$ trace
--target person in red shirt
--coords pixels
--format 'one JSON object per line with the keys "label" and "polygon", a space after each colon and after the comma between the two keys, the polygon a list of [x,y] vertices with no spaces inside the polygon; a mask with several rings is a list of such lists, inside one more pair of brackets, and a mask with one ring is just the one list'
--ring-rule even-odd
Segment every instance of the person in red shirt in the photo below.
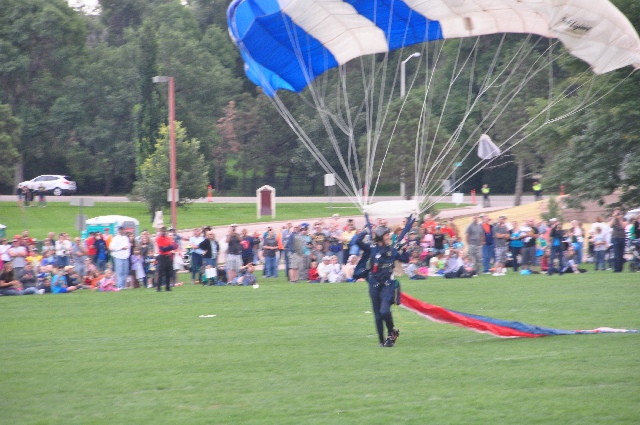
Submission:
{"label": "person in red shirt", "polygon": [[317,267],[317,263],[316,261],[312,261],[309,269],[308,276],[308,282],[311,283],[316,283],[320,282],[320,278],[319,273]]}
{"label": "person in red shirt", "polygon": [[163,279],[164,277],[166,291],[171,291],[171,281],[173,273],[173,262],[174,252],[178,247],[174,239],[166,235],[166,227],[162,226],[159,230],[158,236],[156,238],[156,244],[158,248],[158,254],[157,258],[158,264],[158,279],[156,291],[160,292],[161,290]]}
{"label": "person in red shirt", "polygon": [[34,239],[29,236],[29,232],[28,230],[24,230],[21,237],[22,241],[21,242],[24,246],[29,247],[35,244]]}
{"label": "person in red shirt", "polygon": [[456,237],[456,233],[454,231],[452,227],[451,228],[448,221],[443,221],[441,227],[441,229],[442,233],[447,235],[450,239]]}
{"label": "person in red shirt", "polygon": [[90,232],[90,233],[86,240],[85,239],[85,243],[87,254],[90,258],[94,259],[97,253],[97,250],[95,246],[95,232]]}
{"label": "person in red shirt", "polygon": [[431,231],[432,234],[434,228],[439,224],[432,218],[431,214],[426,214],[422,225],[423,228],[426,232],[429,228],[433,229]]}

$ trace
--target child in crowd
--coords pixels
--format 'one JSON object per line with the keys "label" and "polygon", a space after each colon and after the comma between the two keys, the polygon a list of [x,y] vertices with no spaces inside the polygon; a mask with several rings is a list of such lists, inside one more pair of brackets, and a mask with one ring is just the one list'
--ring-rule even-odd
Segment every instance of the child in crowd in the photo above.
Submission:
{"label": "child in crowd", "polygon": [[468,256],[468,255],[464,257],[463,264],[463,276],[460,277],[471,277],[477,275],[476,271],[475,270],[475,264],[473,260],[470,256]]}
{"label": "child in crowd", "polygon": [[217,285],[217,268],[210,264],[205,266],[205,272],[203,276],[202,277],[202,284],[205,286],[212,286]]}
{"label": "child in crowd", "polygon": [[356,264],[357,266],[358,258],[356,255],[350,255],[347,261],[347,263],[342,266],[342,273],[344,277],[346,282],[354,282],[354,275]]}
{"label": "child in crowd", "polygon": [[405,274],[412,280],[425,280],[428,276],[428,269],[425,267],[420,267],[418,259],[413,258],[404,268]]}
{"label": "child in crowd", "polygon": [[606,238],[601,228],[602,227],[596,227],[595,232],[590,238],[590,243],[593,248],[593,252],[595,260],[595,270],[605,270],[605,253],[607,249],[607,243]]}
{"label": "child in crowd", "polygon": [[38,289],[40,293],[44,294],[45,293],[52,293],[51,284],[51,279],[50,277],[47,273],[42,279],[42,280],[38,279],[38,284],[37,289]]}
{"label": "child in crowd", "polygon": [[342,269],[340,264],[338,262],[337,256],[333,255],[335,256],[330,257],[330,262],[328,268],[327,280],[332,283],[344,282],[344,277],[342,273]]}
{"label": "child in crowd", "polygon": [[116,286],[116,280],[114,276],[113,271],[109,268],[107,268],[104,273],[104,277],[100,280],[98,288],[100,292],[117,292],[121,290]]}
{"label": "child in crowd", "polygon": [[245,266],[241,267],[240,272],[243,274],[237,278],[236,283],[237,285],[248,286],[253,286],[257,285],[257,278],[254,273],[254,263],[249,263]]}
{"label": "child in crowd", "polygon": [[330,257],[326,256],[322,257],[322,262],[318,265],[317,269],[319,277],[319,283],[323,283],[328,281],[329,269],[330,261]]}
{"label": "child in crowd", "polygon": [[57,269],[57,273],[53,277],[51,281],[51,292],[55,294],[64,293],[68,293],[73,292],[79,288],[74,285],[69,285],[68,274],[69,269],[66,267],[64,268]]}
{"label": "child in crowd", "polygon": [[563,271],[565,273],[586,273],[587,270],[578,267],[578,255],[575,248],[571,244],[566,253],[566,260]]}
{"label": "child in crowd", "polygon": [[138,287],[146,288],[145,282],[146,276],[144,269],[144,258],[142,257],[139,249],[135,249],[131,258],[131,271],[135,273],[135,278],[138,283]]}
{"label": "child in crowd", "polygon": [[309,271],[308,274],[308,282],[311,283],[319,283],[320,281],[320,277],[318,271],[318,264],[316,261],[312,261],[310,265]]}
{"label": "child in crowd", "polygon": [[544,248],[543,253],[539,260],[540,270],[543,272],[548,272],[549,268],[549,248],[547,247],[548,248]]}
{"label": "child in crowd", "polygon": [[429,262],[429,266],[428,275],[434,277],[443,276],[445,267],[444,253],[437,253]]}

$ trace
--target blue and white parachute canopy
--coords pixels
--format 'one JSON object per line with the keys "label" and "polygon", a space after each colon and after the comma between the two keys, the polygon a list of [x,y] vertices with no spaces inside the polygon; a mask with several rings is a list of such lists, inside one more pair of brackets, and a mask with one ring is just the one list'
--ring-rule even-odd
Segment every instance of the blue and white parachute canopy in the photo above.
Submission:
{"label": "blue and white parachute canopy", "polygon": [[459,38],[499,33],[524,33],[559,39],[572,54],[588,63],[596,74],[600,74],[630,65],[640,68],[640,39],[627,18],[607,0],[427,0],[382,1],[376,0],[234,0],[228,10],[228,23],[231,36],[241,52],[248,77],[270,95],[281,89],[299,92],[326,70],[342,65],[360,56],[387,52],[407,46],[434,40]]}

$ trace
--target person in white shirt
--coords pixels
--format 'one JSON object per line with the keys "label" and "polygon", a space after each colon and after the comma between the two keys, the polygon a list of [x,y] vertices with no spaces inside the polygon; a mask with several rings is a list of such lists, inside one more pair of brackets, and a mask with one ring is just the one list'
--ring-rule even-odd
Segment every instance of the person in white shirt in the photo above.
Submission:
{"label": "person in white shirt", "polygon": [[328,281],[329,269],[330,261],[330,257],[326,256],[322,258],[322,262],[318,266],[318,274],[320,279],[320,283],[323,283]]}
{"label": "person in white shirt", "polygon": [[64,233],[58,235],[58,239],[55,243],[56,259],[57,267],[62,268],[68,266],[70,263],[70,257],[72,245],[71,242]]}
{"label": "person in white shirt", "polygon": [[342,282],[345,280],[343,275],[341,266],[338,262],[338,258],[334,255],[335,256],[330,257],[330,263],[328,267],[328,281],[332,283]]}
{"label": "person in white shirt", "polygon": [[131,254],[131,243],[129,238],[126,234],[125,228],[121,226],[118,228],[119,232],[116,236],[114,236],[109,245],[109,250],[113,259],[114,269],[116,276],[116,286],[120,289],[124,289],[126,286],[126,280],[129,273],[130,264],[129,263],[129,258]]}
{"label": "person in white shirt", "polygon": [[[193,235],[189,239],[189,244],[191,248],[191,283],[193,284],[202,282],[203,271],[202,273],[203,258],[203,254],[204,252],[199,246],[205,239],[201,230],[203,229],[197,228],[193,230]],[[196,274],[198,275],[198,279],[196,281]]]}
{"label": "person in white shirt", "polygon": [[11,247],[11,244],[7,243],[7,239],[3,237],[0,241],[0,265],[11,261],[11,258],[8,252]]}

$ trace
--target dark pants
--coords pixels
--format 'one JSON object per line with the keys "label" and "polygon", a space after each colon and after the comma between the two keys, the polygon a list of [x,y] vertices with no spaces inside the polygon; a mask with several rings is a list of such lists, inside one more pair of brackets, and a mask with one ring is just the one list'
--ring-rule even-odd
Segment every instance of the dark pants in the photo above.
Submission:
{"label": "dark pants", "polygon": [[614,264],[614,272],[622,272],[623,270],[624,258],[625,238],[611,238],[611,243],[613,248]]}
{"label": "dark pants", "polygon": [[173,255],[158,255],[157,259],[158,263],[157,265],[158,271],[157,291],[161,291],[162,284],[164,279],[166,290],[169,291],[171,290],[171,282],[173,274]]}
{"label": "dark pants", "polygon": [[470,278],[474,275],[476,275],[475,271],[470,272],[466,272],[463,266],[461,266],[457,271],[444,273],[444,277],[448,279],[455,278]]}
{"label": "dark pants", "polygon": [[384,324],[386,324],[388,334],[392,333],[394,327],[393,318],[391,312],[391,305],[393,304],[394,292],[395,288],[394,285],[375,284],[369,281],[369,293],[372,303],[376,328],[380,343],[384,343]]}
{"label": "dark pants", "polygon": [[493,244],[489,245],[485,244],[482,247],[483,272],[485,273],[489,272],[489,271],[491,267],[491,260],[494,259],[494,246]]}
{"label": "dark pants", "polygon": [[518,258],[517,258],[520,253],[522,248],[520,247],[510,247],[510,251],[512,255],[512,262],[513,272],[517,272],[519,267]]}
{"label": "dark pants", "polygon": [[[561,244],[560,246],[552,246],[550,249],[549,266],[548,275],[552,275],[554,271],[559,272],[560,276],[563,274],[562,270],[563,256],[563,252]],[[558,257],[559,265],[557,268],[554,265],[554,260],[556,256]]]}
{"label": "dark pants", "polygon": [[198,279],[200,282],[202,279],[202,270],[203,258],[202,254],[191,252],[191,277],[192,281],[196,281],[195,277],[197,273]]}

